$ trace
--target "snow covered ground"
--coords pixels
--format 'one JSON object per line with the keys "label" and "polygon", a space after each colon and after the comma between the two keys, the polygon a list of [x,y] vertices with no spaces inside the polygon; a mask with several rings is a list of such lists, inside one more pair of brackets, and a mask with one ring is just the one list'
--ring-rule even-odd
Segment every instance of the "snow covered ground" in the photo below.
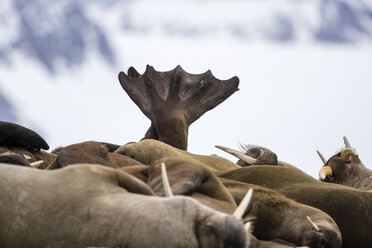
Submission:
{"label": "snow covered ground", "polygon": [[[86,15],[105,32],[116,58],[113,64],[107,62],[98,50],[90,49],[81,65],[67,66],[64,61],[57,61],[56,72],[51,72],[41,63],[17,50],[13,51],[7,55],[11,63],[0,63],[0,92],[15,106],[20,123],[38,130],[46,139],[52,148],[88,140],[103,141],[120,144],[141,139],[151,123],[129,98],[119,84],[117,77],[119,71],[126,71],[132,65],[142,74],[147,64],[154,66],[157,71],[168,71],[180,64],[188,73],[202,73],[210,69],[217,78],[227,79],[237,75],[240,79],[240,90],[219,106],[206,114],[189,128],[189,151],[201,154],[217,154],[235,161],[236,159],[216,149],[213,145],[222,145],[237,148],[239,143],[262,145],[275,151],[280,159],[293,164],[316,178],[322,163],[315,152],[318,148],[328,158],[343,146],[342,136],[346,135],[366,165],[372,169],[372,156],[369,151],[372,146],[372,115],[370,110],[372,103],[370,95],[372,91],[372,44],[365,35],[356,42],[331,43],[314,41],[313,33],[300,28],[304,32],[293,32],[294,38],[288,41],[279,41],[275,38],[268,40],[262,36],[266,31],[252,38],[241,38],[230,33],[231,28],[220,28],[226,23],[234,23],[241,28],[248,22],[240,10],[254,6],[242,1],[189,1],[178,1],[182,8],[173,5],[168,1],[161,1],[163,8],[153,11],[156,6],[150,1],[140,1],[136,4],[130,1],[121,3],[126,7],[120,8],[116,5],[88,5]],[[255,21],[268,8],[260,6]],[[307,27],[314,32],[317,21]],[[313,13],[303,20],[316,19]],[[195,10],[197,2],[201,2],[201,9]],[[217,6],[211,14],[209,6]],[[277,33],[278,28],[274,28],[270,34]],[[269,9],[276,8],[274,3]],[[273,27],[269,23],[264,27]],[[199,31],[193,28],[201,26]]]}

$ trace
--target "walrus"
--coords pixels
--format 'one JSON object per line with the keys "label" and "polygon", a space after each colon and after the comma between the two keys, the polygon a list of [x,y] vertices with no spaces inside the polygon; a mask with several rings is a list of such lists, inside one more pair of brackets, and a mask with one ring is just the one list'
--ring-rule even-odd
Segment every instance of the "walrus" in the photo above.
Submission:
{"label": "walrus", "polygon": [[110,167],[117,168],[128,166],[137,165],[143,165],[143,164],[127,156],[121,154],[110,152],[110,148],[107,147],[106,143],[102,144],[101,142],[91,141],[87,141],[85,142],[73,144],[65,147],[60,147],[56,153],[58,157],[45,169],[53,169],[62,168],[71,164],[84,163],[99,164]]}
{"label": "walrus", "polygon": [[319,172],[319,177],[321,181],[332,183],[340,184],[352,187],[363,190],[367,190],[372,191],[372,170],[368,169],[363,163],[360,159],[358,154],[355,149],[351,147],[349,142],[345,136],[344,138],[345,148],[333,156],[327,161],[325,159],[321,153],[317,151],[322,160],[324,164],[322,168]]}
{"label": "walrus", "polygon": [[100,165],[84,164],[78,164],[55,170],[38,170],[27,167],[4,164],[0,164],[0,182],[1,192],[0,217],[0,246],[4,248],[11,247],[134,247],[188,247],[192,248],[207,247],[246,248],[249,244],[246,231],[242,221],[231,215],[222,213],[201,204],[192,198],[183,196],[175,196],[171,198],[153,196],[154,192],[145,183],[122,171]]}
{"label": "walrus", "polygon": [[315,179],[303,172],[297,169],[280,166],[274,166],[261,165],[257,166],[250,166],[221,173],[219,177],[236,181],[263,186],[272,189],[281,193],[287,197],[301,203],[318,208],[330,215],[337,224],[342,234],[342,247],[368,247],[372,242],[372,214],[372,193],[337,184],[324,183]]}
{"label": "walrus", "polygon": [[[227,213],[233,213],[247,191],[252,188],[254,192],[252,198],[250,206],[244,213],[244,217],[248,220],[254,218],[253,233],[258,239],[267,241],[279,239],[301,246],[318,247],[328,247],[337,248],[341,247],[341,234],[337,225],[329,215],[318,209],[294,201],[275,191],[256,185],[243,183],[222,178],[218,178],[208,167],[199,162],[182,158],[166,157],[153,162],[149,165],[149,169],[147,183],[158,195],[165,195],[161,178],[161,172],[160,168],[163,162],[167,169],[170,184],[173,194],[180,195],[188,195],[208,206],[217,210]],[[307,218],[312,218],[310,223]]]}

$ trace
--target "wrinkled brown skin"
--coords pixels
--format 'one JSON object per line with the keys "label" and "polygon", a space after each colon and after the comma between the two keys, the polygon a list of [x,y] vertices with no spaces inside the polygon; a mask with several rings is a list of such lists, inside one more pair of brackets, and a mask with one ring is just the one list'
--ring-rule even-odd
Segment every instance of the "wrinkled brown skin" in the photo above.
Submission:
{"label": "wrinkled brown skin", "polygon": [[[254,216],[253,227],[253,233],[259,240],[266,240],[281,239],[300,246],[321,247],[325,244],[329,247],[341,247],[341,234],[337,225],[329,215],[319,209],[302,204],[288,198],[282,194],[273,190],[260,186],[222,178],[219,178],[233,196],[238,205],[249,188],[253,188],[253,192],[250,208],[246,211],[245,215],[249,215]],[[307,219],[307,215],[321,228],[320,232],[315,231]]]}
{"label": "wrinkled brown skin", "polygon": [[[245,146],[241,147],[245,150],[245,154],[251,157],[256,159],[255,163],[252,165],[278,165],[278,161],[277,156],[275,153],[268,149],[263,147],[257,146]],[[251,166],[248,163],[240,159],[237,162],[238,165],[243,167],[246,166]],[[263,153],[260,153],[262,149]]]}
{"label": "wrinkled brown skin", "polygon": [[43,138],[38,134],[32,130],[17,124],[8,122],[0,121],[0,146],[17,147],[21,147],[25,148],[29,150],[34,150],[32,149],[39,150],[41,149],[48,150],[49,146]]}
{"label": "wrinkled brown skin", "polygon": [[152,139],[146,139],[139,142],[135,142],[129,143],[121,147],[115,152],[125,155],[142,163],[148,165],[157,160],[163,158],[168,157],[181,158],[192,161],[198,161],[202,163],[210,169],[211,171],[216,173],[231,170],[241,167],[227,159],[217,156],[213,156],[199,155],[195,154],[170,146],[170,145],[160,141]]}
{"label": "wrinkled brown skin", "polygon": [[126,166],[137,165],[142,165],[141,163],[126,156],[119,154],[114,153],[110,153],[106,145],[100,144],[102,143],[91,141],[79,143],[67,146],[59,149],[58,153],[57,158],[54,163],[50,165],[47,169],[51,169],[62,168],[68,165],[80,163],[100,164],[109,167],[118,168]]}
{"label": "wrinkled brown skin", "polygon": [[235,210],[237,206],[232,196],[231,195],[219,180],[209,169],[199,162],[195,162],[177,158],[168,157],[156,161],[149,166],[149,172],[148,170],[149,177],[147,183],[154,191],[158,195],[165,196],[161,175],[161,163],[165,164],[170,185],[174,195],[188,195],[192,197],[205,205],[222,212],[232,214]]}
{"label": "wrinkled brown skin", "polygon": [[171,198],[153,196],[153,192],[147,185],[130,175],[119,170],[98,165],[82,164],[71,165],[57,170],[37,170],[25,167],[0,164],[0,185],[1,189],[0,219],[0,247],[35,247],[126,247],[130,248],[145,247],[188,247],[192,248],[209,247],[244,248],[247,242],[246,235],[242,222],[232,216],[224,214],[207,207],[188,197],[178,196]]}
{"label": "wrinkled brown skin", "polygon": [[[308,245],[312,247],[323,247],[320,246],[325,238],[324,231],[329,237],[337,236],[339,244],[331,247],[340,247],[341,243],[341,235],[336,223],[332,220],[330,216],[318,209],[298,203],[273,190],[255,185],[242,183],[237,181],[233,181],[222,178],[218,179],[210,170],[201,163],[177,158],[163,158],[152,163],[149,167],[149,177],[147,183],[154,191],[157,195],[164,195],[164,191],[161,176],[161,163],[165,163],[172,192],[176,195],[188,195],[208,206],[217,210],[227,213],[233,213],[236,208],[235,200],[238,205],[249,189],[252,188],[254,193],[250,206],[245,213],[244,217],[254,216],[254,235],[261,240],[266,240],[281,239],[299,245]],[[307,220],[305,216],[310,216],[314,222],[322,228],[324,232],[316,232]],[[269,247],[276,247],[277,243],[272,243],[268,242],[260,244]]]}
{"label": "wrinkled brown skin", "polygon": [[117,170],[121,170],[126,172],[132,175],[142,181],[146,183],[147,183],[148,177],[148,172],[149,166],[143,165],[133,165],[131,166],[127,166],[119,168],[117,168]]}
{"label": "wrinkled brown skin", "polygon": [[301,203],[315,207],[325,212],[331,216],[337,224],[341,231],[342,237],[342,247],[354,247],[356,248],[369,247],[372,242],[372,193],[340,185],[321,182],[298,170],[279,166],[250,166],[220,174],[220,177],[262,186],[275,190],[283,194],[287,197]]}
{"label": "wrinkled brown skin", "polygon": [[140,109],[151,121],[151,125],[146,133],[145,138],[156,139],[183,150],[187,150],[188,136],[188,132],[189,126],[206,112],[214,108],[238,90],[239,81],[238,77],[234,77],[228,80],[220,80],[214,77],[209,70],[202,74],[190,74],[186,72],[179,66],[172,70],[167,72],[158,72],[151,66],[147,66],[146,71],[141,75],[132,67],[128,68],[128,73],[120,72],[118,76],[121,86]]}
{"label": "wrinkled brown skin", "polygon": [[340,152],[329,159],[324,166],[330,166],[333,172],[332,176],[327,176],[324,181],[326,182],[345,185],[348,186],[363,190],[372,190],[372,171],[364,166],[364,165],[358,156],[352,155],[350,157],[350,162],[344,161],[341,156],[341,152]]}

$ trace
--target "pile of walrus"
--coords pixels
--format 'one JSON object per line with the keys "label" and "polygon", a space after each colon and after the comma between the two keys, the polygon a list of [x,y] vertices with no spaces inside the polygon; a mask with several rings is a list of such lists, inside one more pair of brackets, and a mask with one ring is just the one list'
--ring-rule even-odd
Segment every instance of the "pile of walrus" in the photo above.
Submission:
{"label": "pile of walrus", "polygon": [[[349,146],[326,162],[320,174],[321,181],[316,180],[290,164],[278,160],[274,153],[264,147],[248,147],[245,153],[219,146],[222,149],[239,157],[239,161],[234,163],[221,157],[192,154],[187,151],[188,127],[207,111],[214,108],[238,90],[239,80],[237,76],[225,81],[216,79],[210,71],[197,75],[187,73],[179,66],[168,72],[157,72],[149,65],[143,75],[131,67],[126,74],[120,71],[119,80],[123,88],[146,116],[151,120],[151,125],[142,141],[121,146],[108,143],[90,141],[58,148],[48,153],[49,146],[36,132],[16,124],[0,121],[0,247],[214,247],[246,248],[251,247],[369,247],[372,242],[372,193],[354,188],[371,189],[371,172],[360,162],[357,152]],[[249,189],[254,189],[248,209],[238,207]],[[162,163],[166,166],[170,190],[163,188],[167,183],[161,173]]]}

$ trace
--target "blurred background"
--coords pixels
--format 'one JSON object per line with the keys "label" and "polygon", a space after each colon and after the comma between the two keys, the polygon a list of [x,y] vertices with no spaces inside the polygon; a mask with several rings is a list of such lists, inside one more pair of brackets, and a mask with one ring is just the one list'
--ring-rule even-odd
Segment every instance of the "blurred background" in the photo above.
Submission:
{"label": "blurred background", "polygon": [[347,136],[368,168],[372,168],[372,130],[372,96],[372,0],[149,0],[145,1],[115,0],[79,0],[0,0],[0,120],[15,122],[33,129],[40,133],[53,148],[89,140],[103,141],[119,144],[141,140],[151,123],[121,88],[117,74],[133,65],[140,73],[144,73],[147,63],[159,71],[168,71],[180,65],[189,73],[198,74],[210,70],[218,79],[240,78],[240,90],[216,108],[208,112],[189,128],[189,151],[201,154],[216,154],[235,161],[236,159],[216,149],[213,145],[222,145],[238,149],[239,143],[261,145],[276,152],[279,159],[293,164],[316,178],[322,163],[315,151],[319,149],[327,159],[343,147],[342,137]]}

